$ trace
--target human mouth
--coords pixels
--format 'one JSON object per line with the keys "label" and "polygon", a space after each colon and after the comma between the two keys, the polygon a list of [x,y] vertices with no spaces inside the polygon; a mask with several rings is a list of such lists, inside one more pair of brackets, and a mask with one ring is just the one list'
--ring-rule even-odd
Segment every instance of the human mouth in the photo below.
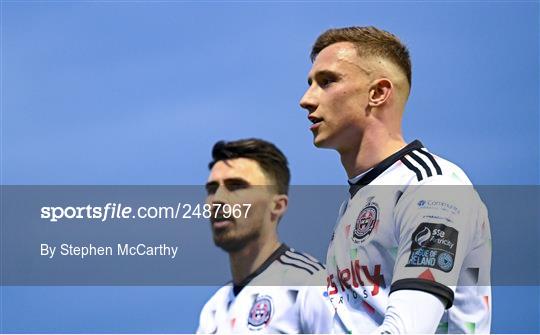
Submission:
{"label": "human mouth", "polygon": [[312,115],[308,115],[308,120],[313,124],[310,126],[310,130],[314,130],[318,128],[323,120],[322,118],[318,118],[318,117]]}
{"label": "human mouth", "polygon": [[213,213],[211,218],[210,219],[213,228],[216,229],[223,229],[230,225],[234,224],[234,220],[233,218],[229,216],[227,217],[222,214],[224,213]]}
{"label": "human mouth", "polygon": [[213,228],[217,230],[223,229],[232,224],[232,221],[230,220],[224,220],[222,221],[217,221],[213,222]]}

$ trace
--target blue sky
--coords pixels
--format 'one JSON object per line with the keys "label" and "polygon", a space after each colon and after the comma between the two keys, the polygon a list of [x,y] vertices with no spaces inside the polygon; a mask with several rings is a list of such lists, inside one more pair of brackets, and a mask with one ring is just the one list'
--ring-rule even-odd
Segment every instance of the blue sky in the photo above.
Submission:
{"label": "blue sky", "polygon": [[[294,184],[343,184],[345,175],[334,152],[316,150],[312,145],[305,112],[297,106],[306,85],[306,76],[310,66],[309,49],[318,33],[330,27],[358,24],[371,24],[393,31],[409,45],[413,59],[413,92],[405,114],[404,131],[407,141],[418,137],[433,151],[460,164],[477,184],[536,184],[538,180],[538,4],[528,2],[420,3],[416,2],[354,3],[223,3],[125,2],[103,3],[73,2],[4,2],[3,7],[3,63],[2,138],[3,159],[2,182],[8,184],[198,184],[206,178],[209,149],[216,140],[255,136],[275,141],[290,157]],[[518,161],[521,168],[518,175],[514,166]]]}
{"label": "blue sky", "polygon": [[[351,25],[373,25],[392,31],[409,46],[413,61],[413,91],[403,120],[406,140],[420,139],[430,150],[459,164],[477,185],[537,185],[539,181],[539,2],[438,2],[434,1],[342,2],[242,2],[58,1],[52,2],[2,1],[1,184],[135,184],[196,185],[205,182],[210,149],[214,141],[256,136],[275,142],[289,157],[294,185],[345,184],[345,175],[335,152],[313,148],[306,113],[297,104],[306,87],[310,47],[317,35],[328,28]],[[40,329],[47,331],[193,331],[199,309],[212,290],[199,288],[196,293],[180,288],[3,288],[3,326],[9,331]],[[503,321],[494,320],[494,330],[512,332]],[[56,303],[57,310],[34,310],[41,304]],[[147,311],[133,323],[124,322],[141,311]],[[144,307],[134,308],[133,295],[137,295]],[[513,311],[504,309],[496,315],[511,317]],[[149,306],[156,303],[164,307],[162,314]],[[511,295],[519,302],[521,292],[518,288]]]}

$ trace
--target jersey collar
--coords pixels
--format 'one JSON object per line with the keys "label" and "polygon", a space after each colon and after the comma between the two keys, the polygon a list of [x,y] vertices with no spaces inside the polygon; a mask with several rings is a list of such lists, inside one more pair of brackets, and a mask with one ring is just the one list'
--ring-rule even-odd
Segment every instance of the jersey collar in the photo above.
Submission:
{"label": "jersey collar", "polygon": [[289,248],[284,242],[263,262],[260,267],[248,276],[243,280],[238,285],[233,283],[233,293],[236,297],[244,287],[249,284],[249,282],[266,270],[273,262],[286,252]]}
{"label": "jersey collar", "polygon": [[349,191],[351,198],[363,187],[369,184],[381,174],[396,162],[406,155],[412,151],[420,149],[424,147],[422,143],[418,140],[414,140],[402,149],[391,155],[379,163],[374,167],[366,173],[358,180],[354,183],[349,182],[350,186]]}

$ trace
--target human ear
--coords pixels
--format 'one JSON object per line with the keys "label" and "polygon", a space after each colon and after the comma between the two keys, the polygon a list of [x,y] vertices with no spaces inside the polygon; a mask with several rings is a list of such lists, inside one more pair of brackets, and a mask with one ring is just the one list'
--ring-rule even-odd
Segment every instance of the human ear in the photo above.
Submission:
{"label": "human ear", "polygon": [[286,211],[288,207],[288,196],[283,194],[281,194],[273,196],[272,205],[271,211],[272,221],[277,221],[283,216]]}
{"label": "human ear", "polygon": [[393,90],[393,84],[390,80],[386,78],[378,79],[371,85],[369,92],[369,105],[372,107],[376,107],[380,106],[386,102],[389,98]]}

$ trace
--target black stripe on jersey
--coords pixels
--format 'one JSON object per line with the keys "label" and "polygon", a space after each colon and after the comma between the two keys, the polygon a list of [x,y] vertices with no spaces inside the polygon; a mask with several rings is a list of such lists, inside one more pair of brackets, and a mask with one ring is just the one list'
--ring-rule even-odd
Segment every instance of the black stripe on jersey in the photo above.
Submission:
{"label": "black stripe on jersey", "polygon": [[320,269],[311,263],[301,259],[299,257],[288,254],[286,254],[281,257],[283,258],[284,256],[288,260],[300,262],[303,264],[305,264],[307,268],[313,269],[315,271],[319,271]]}
{"label": "black stripe on jersey", "polygon": [[391,285],[390,292],[389,294],[396,291],[405,289],[410,290],[417,290],[429,293],[434,295],[446,302],[446,309],[452,308],[454,297],[454,293],[451,289],[444,285],[434,281],[418,278],[410,278],[408,279],[404,279],[398,280]]}
{"label": "black stripe on jersey", "polygon": [[249,282],[266,270],[274,261],[279,259],[279,257],[285,253],[290,248],[285,244],[283,243],[271,254],[267,260],[265,260],[261,266],[251,274],[244,279],[241,283],[237,284],[233,284],[233,293],[236,297],[244,287],[249,284]]}
{"label": "black stripe on jersey", "polygon": [[434,157],[430,153],[425,150],[421,148],[417,150],[428,158],[431,162],[435,168],[437,175],[442,175],[442,170],[439,165],[436,161]]}
{"label": "black stripe on jersey", "polygon": [[317,259],[309,254],[307,254],[293,250],[290,250],[301,255],[314,262],[319,265],[322,269],[326,269],[326,266]]}
{"label": "black stripe on jersey", "polygon": [[379,163],[365,174],[362,178],[354,183],[355,184],[348,182],[351,186],[349,190],[351,199],[353,198],[358,191],[364,186],[369,184],[390,167],[402,158],[407,154],[415,150],[423,148],[423,144],[419,140],[415,140],[397,152],[388,157]]}
{"label": "black stripe on jersey", "polygon": [[427,177],[431,177],[432,176],[432,172],[431,169],[423,159],[422,159],[413,152],[412,152],[408,155],[412,158],[424,168],[426,172]]}
{"label": "black stripe on jersey", "polygon": [[414,172],[415,172],[418,181],[421,181],[423,178],[421,173],[419,169],[411,163],[404,157],[399,160],[405,165],[405,166]]}
{"label": "black stripe on jersey", "polygon": [[[325,269],[324,265],[319,262],[315,259],[295,250],[291,248],[290,250],[286,252],[286,255],[288,255],[292,257],[297,256],[299,256],[301,260],[302,259],[311,264],[314,265],[317,270],[323,270]],[[290,253],[294,254],[292,255],[288,254]]]}
{"label": "black stripe on jersey", "polygon": [[285,265],[293,266],[293,267],[304,270],[311,274],[315,273],[314,272],[308,268],[306,267],[301,266],[297,264],[289,262],[289,261],[283,259],[284,254],[283,256],[278,259],[279,262]]}

